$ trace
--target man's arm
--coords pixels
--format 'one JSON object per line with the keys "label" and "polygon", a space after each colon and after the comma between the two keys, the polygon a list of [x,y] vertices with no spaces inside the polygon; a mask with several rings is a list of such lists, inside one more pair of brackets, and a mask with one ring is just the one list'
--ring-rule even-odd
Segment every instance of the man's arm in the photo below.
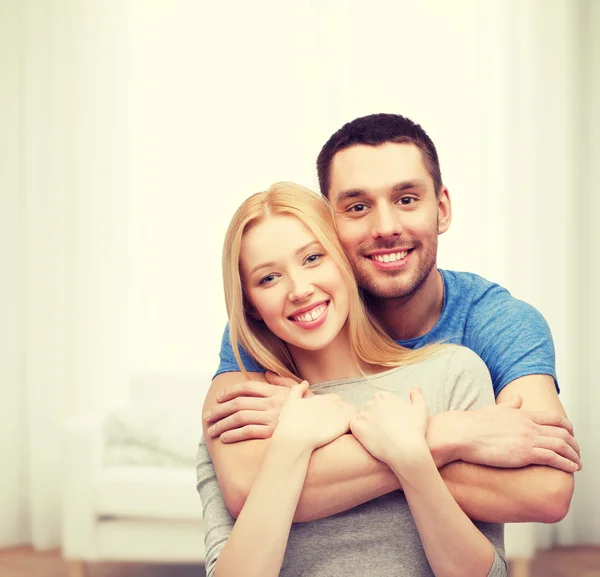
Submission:
{"label": "man's arm", "polygon": [[[572,476],[547,467],[532,467],[502,470],[471,463],[455,462],[441,469],[442,475],[460,506],[474,519],[490,522],[555,521],[566,513],[572,490]],[[399,482],[389,468],[374,458],[349,434],[314,452],[294,521],[304,521],[325,517],[348,509],[399,488]],[[213,439],[208,431],[211,424],[204,421],[205,435],[226,504],[234,516],[239,514],[251,487],[269,442],[266,438],[227,445],[217,437]],[[509,442],[505,443],[508,458],[514,458],[515,446],[521,446],[523,465],[562,457],[551,450],[544,451],[556,435],[565,436],[555,413],[536,413],[538,422],[534,422],[528,411],[520,412],[516,409],[503,409],[525,425],[515,434],[512,427],[502,427]],[[478,446],[476,441],[482,436],[474,433],[469,442],[462,440],[459,447],[452,439],[458,418],[468,418],[474,411],[463,416],[454,411],[452,427],[439,427],[438,441],[429,441],[438,467],[455,458],[477,458],[484,462],[492,447]],[[522,377],[507,387],[502,399],[519,392],[527,398],[527,407],[565,412],[556,397],[559,406],[539,395],[551,396],[543,376]],[[257,427],[256,432],[265,437],[270,426],[263,423],[274,418],[256,417],[256,400],[272,397],[260,396],[260,382],[251,389],[252,396],[236,397],[239,427]],[[228,399],[233,389],[246,394],[249,390],[240,373],[223,373],[215,378],[205,401],[204,410],[216,410],[218,397],[226,390]],[[498,409],[486,416],[486,421],[505,420]],[[431,418],[442,424],[447,418],[442,414]],[[272,405],[268,410],[273,412],[276,402],[269,401]],[[541,379],[541,384],[529,384],[528,378],[537,383]],[[253,420],[259,425],[247,424]],[[559,426],[545,425],[556,422]]]}
{"label": "man's arm", "polygon": [[[573,473],[581,468],[581,462],[573,463],[573,472],[567,472],[556,467],[558,456],[568,449],[570,438],[563,436],[561,437],[547,437],[544,442],[545,446],[534,449],[542,459],[547,458],[546,463],[550,465],[539,470],[536,474],[541,476],[539,483],[545,488],[541,490],[547,498],[548,517],[545,522],[556,522],[564,518],[569,510],[574,488],[574,477]],[[521,410],[544,411],[549,411],[557,416],[567,417],[566,412],[558,396],[553,378],[548,375],[529,375],[517,379],[506,385],[497,396],[497,402],[502,402],[509,399],[516,394],[522,398]],[[534,430],[530,433],[532,437],[538,433]],[[579,457],[579,448],[576,444],[577,453]]]}

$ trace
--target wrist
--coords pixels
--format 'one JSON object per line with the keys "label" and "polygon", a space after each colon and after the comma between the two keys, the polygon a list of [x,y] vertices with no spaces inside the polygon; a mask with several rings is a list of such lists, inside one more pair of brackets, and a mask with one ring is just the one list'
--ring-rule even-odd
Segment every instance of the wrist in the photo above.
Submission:
{"label": "wrist", "polygon": [[388,465],[400,480],[402,483],[411,479],[418,479],[425,469],[435,467],[435,464],[426,442],[415,441],[408,446],[403,446],[401,451],[397,452],[390,461]]}
{"label": "wrist", "polygon": [[451,462],[461,459],[462,451],[464,445],[459,438],[458,433],[461,429],[461,416],[463,412],[459,411],[448,411],[434,415],[429,418],[428,428],[426,438],[429,449],[437,468],[439,468]]}
{"label": "wrist", "polygon": [[314,443],[308,438],[299,433],[291,427],[288,428],[285,424],[280,424],[276,426],[271,439],[271,444],[275,444],[277,447],[295,454],[300,455],[304,453],[312,453],[315,449]]}

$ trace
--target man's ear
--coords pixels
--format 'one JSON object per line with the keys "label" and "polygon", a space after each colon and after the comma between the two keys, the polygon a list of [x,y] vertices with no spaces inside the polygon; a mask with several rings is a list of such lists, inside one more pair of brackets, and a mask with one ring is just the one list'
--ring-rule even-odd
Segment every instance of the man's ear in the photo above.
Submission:
{"label": "man's ear", "polygon": [[448,230],[452,219],[452,210],[450,197],[448,189],[444,186],[443,186],[438,197],[438,234],[442,234]]}

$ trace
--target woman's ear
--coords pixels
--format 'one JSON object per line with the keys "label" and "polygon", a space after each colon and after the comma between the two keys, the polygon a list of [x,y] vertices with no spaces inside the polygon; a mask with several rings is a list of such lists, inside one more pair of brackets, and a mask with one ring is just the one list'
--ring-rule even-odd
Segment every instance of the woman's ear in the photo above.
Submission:
{"label": "woman's ear", "polygon": [[262,321],[262,317],[261,316],[253,305],[246,299],[244,301],[244,311],[254,319],[258,321]]}

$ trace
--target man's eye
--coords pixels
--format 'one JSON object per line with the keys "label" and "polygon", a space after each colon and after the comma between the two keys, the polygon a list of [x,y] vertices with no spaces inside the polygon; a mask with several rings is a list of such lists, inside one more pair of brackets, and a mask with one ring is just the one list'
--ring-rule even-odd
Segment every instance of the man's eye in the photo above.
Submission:
{"label": "man's eye", "polygon": [[262,285],[267,284],[271,282],[275,279],[275,275],[271,274],[260,279],[259,283],[257,284]]}
{"label": "man's eye", "polygon": [[407,205],[412,204],[415,199],[412,197],[403,197],[398,201],[403,205]]}
{"label": "man's eye", "polygon": [[363,212],[365,209],[366,211],[366,205],[362,204],[356,204],[349,208],[348,210],[352,212]]}

